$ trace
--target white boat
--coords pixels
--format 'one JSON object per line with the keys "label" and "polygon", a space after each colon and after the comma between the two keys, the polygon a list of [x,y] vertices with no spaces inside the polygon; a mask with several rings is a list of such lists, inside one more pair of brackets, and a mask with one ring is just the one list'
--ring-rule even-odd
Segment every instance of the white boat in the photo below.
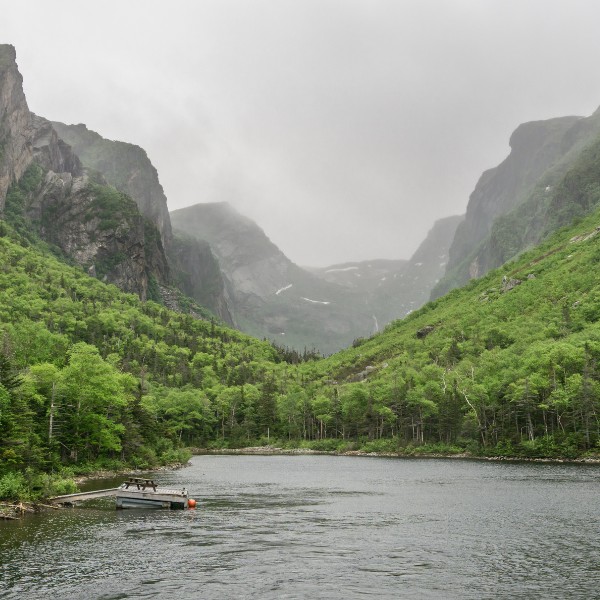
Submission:
{"label": "white boat", "polygon": [[131,478],[122,484],[116,491],[116,508],[160,508],[183,509],[188,508],[188,493],[185,488],[179,489],[160,488],[153,480],[140,478]]}

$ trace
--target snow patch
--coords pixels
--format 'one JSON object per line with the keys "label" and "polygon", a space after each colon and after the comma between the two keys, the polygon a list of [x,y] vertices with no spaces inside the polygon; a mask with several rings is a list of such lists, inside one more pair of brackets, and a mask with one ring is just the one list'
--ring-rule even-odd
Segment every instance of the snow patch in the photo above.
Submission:
{"label": "snow patch", "polygon": [[279,295],[282,292],[287,290],[291,288],[293,284],[290,284],[286,286],[282,288],[281,288],[275,292],[275,295]]}
{"label": "snow patch", "polygon": [[383,277],[382,279],[381,277],[381,281],[386,281],[387,277]]}
{"label": "snow patch", "polygon": [[356,270],[360,267],[354,266],[349,266],[351,267],[341,268],[335,268],[326,270],[325,273],[340,272],[345,272],[353,270]]}
{"label": "snow patch", "polygon": [[311,303],[326,305],[330,304],[330,302],[328,301],[323,301],[313,300],[305,297],[301,297],[302,299]]}

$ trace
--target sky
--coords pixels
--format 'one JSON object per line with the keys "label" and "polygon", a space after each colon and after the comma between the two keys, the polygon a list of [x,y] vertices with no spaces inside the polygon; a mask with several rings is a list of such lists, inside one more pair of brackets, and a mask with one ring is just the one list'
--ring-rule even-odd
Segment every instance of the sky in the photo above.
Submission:
{"label": "sky", "polygon": [[600,3],[595,0],[169,0],[105,0],[96,3],[77,0],[0,0],[0,43],[14,44],[30,110],[42,116],[67,123],[83,123],[104,137],[142,145],[158,172],[171,210],[205,202],[227,201],[258,223],[286,255],[300,265],[325,266],[348,261],[410,257],[436,219],[465,212],[470,194],[483,171],[497,165],[509,154],[509,136],[520,123],[567,115],[588,116],[600,106],[600,34]]}

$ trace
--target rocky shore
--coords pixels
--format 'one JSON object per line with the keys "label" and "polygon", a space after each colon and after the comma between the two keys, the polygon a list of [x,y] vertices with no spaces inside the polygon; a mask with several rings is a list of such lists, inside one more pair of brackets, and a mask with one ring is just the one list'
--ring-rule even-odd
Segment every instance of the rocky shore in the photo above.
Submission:
{"label": "rocky shore", "polygon": [[258,446],[230,449],[190,448],[190,451],[195,455],[204,455],[208,454],[221,455],[320,455],[343,456],[377,457],[410,459],[414,458],[445,459],[459,459],[489,461],[519,462],[554,463],[600,464],[600,456],[576,458],[546,458],[499,456],[477,456],[466,452],[453,454],[433,453],[372,452],[367,452],[360,450],[351,450],[339,452],[335,451],[316,450],[304,448],[284,448],[273,446]]}

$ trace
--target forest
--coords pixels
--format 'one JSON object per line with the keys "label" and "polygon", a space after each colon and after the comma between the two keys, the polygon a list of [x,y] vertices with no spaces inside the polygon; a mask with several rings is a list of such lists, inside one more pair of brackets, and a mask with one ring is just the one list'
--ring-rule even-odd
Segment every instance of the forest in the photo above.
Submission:
{"label": "forest", "polygon": [[600,257],[600,213],[596,212],[483,278],[430,303],[367,340],[357,339],[351,348],[325,358],[276,347],[211,321],[171,311],[160,304],[121,292],[57,258],[43,243],[26,237],[5,221],[0,222],[0,497],[35,497],[71,488],[73,475],[103,468],[148,468],[187,460],[191,449],[269,445],[323,450],[401,453],[467,453],[472,456],[576,458],[600,453],[600,288],[597,273]]}

